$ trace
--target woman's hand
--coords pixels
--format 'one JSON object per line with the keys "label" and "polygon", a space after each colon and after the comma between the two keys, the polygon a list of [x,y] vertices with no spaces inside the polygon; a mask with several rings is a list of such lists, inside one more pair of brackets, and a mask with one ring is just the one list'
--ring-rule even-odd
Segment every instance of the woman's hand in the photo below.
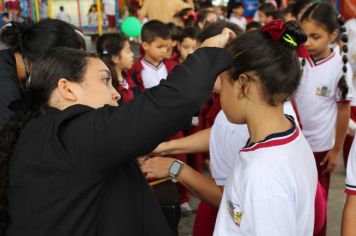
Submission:
{"label": "woman's hand", "polygon": [[224,28],[222,32],[220,34],[210,38],[206,39],[201,45],[201,47],[217,47],[224,48],[229,41],[235,38],[236,38],[236,34],[231,30],[227,28]]}
{"label": "woman's hand", "polygon": [[163,142],[157,146],[152,152],[150,155],[156,155],[165,156],[165,152],[166,152],[168,147],[167,146],[168,142]]}
{"label": "woman's hand", "polygon": [[146,178],[159,178],[157,179],[168,177],[169,175],[169,169],[175,159],[166,157],[152,157],[141,162],[141,169],[144,174],[145,174]]}

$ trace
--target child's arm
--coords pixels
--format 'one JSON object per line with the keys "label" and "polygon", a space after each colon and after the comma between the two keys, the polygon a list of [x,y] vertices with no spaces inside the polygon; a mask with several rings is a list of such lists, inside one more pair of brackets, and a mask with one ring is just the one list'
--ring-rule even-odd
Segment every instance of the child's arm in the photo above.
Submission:
{"label": "child's arm", "polygon": [[161,143],[153,152],[162,155],[166,155],[194,153],[205,152],[209,151],[209,140],[211,128],[209,128],[200,131],[191,135],[178,139],[176,139]]}
{"label": "child's arm", "polygon": [[339,102],[337,105],[337,118],[336,123],[335,142],[334,146],[327,154],[324,159],[321,163],[321,165],[325,165],[327,162],[327,166],[325,169],[323,173],[331,172],[337,167],[340,157],[347,131],[348,126],[348,122],[350,118],[350,103],[348,102]]}
{"label": "child's arm", "polygon": [[[219,207],[223,192],[222,188],[216,184],[212,178],[200,173],[201,172],[196,171],[189,166],[185,164],[184,165],[179,175],[176,179],[200,199],[209,203],[216,207]],[[164,178],[169,176],[169,169],[175,159],[171,158],[159,157],[155,157],[146,160],[141,163],[142,164],[141,169],[145,173],[147,178]]]}
{"label": "child's arm", "polygon": [[356,220],[356,195],[348,195],[346,201],[344,210],[343,214],[342,225],[342,233],[341,231],[342,236],[352,236],[356,235],[356,226],[355,228]]}

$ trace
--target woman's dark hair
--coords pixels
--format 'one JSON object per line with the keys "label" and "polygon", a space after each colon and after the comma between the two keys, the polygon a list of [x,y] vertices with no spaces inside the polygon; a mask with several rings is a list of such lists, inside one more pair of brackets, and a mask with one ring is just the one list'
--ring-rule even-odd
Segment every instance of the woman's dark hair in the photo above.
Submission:
{"label": "woman's dark hair", "polygon": [[[328,33],[332,33],[336,30],[340,31],[339,37],[343,41],[344,45],[341,49],[343,53],[342,59],[343,63],[343,67],[342,70],[343,74],[339,81],[338,86],[341,92],[341,98],[345,99],[349,89],[346,82],[346,78],[347,67],[346,65],[348,61],[346,54],[348,50],[347,44],[348,40],[346,32],[346,28],[344,26],[344,21],[341,15],[337,13],[333,6],[325,3],[314,3],[306,9],[301,18],[300,22],[303,22],[305,20],[313,20],[324,26]],[[304,60],[303,65],[306,64]]]}
{"label": "woman's dark hair", "polygon": [[99,56],[107,66],[109,69],[111,73],[113,86],[116,88],[118,87],[118,75],[116,70],[115,65],[112,60],[112,56],[115,55],[119,55],[123,48],[124,48],[125,42],[128,42],[128,40],[123,34],[117,33],[111,33],[109,34],[104,34],[100,36],[97,42],[97,51],[99,55]]}
{"label": "woman's dark hair", "polygon": [[62,78],[75,82],[81,82],[87,68],[87,58],[98,58],[95,54],[76,49],[62,48],[56,48],[48,51],[40,57],[33,65],[30,84],[25,96],[26,100],[21,101],[22,106],[17,108],[17,110],[13,116],[3,128],[0,132],[0,228],[0,235],[5,230],[7,219],[6,208],[7,210],[7,192],[9,177],[9,168],[11,160],[18,138],[23,127],[32,119],[44,113],[49,99],[52,92],[57,86],[58,81]]}
{"label": "woman's dark hair", "polygon": [[[269,33],[258,30],[253,30],[243,34],[228,45],[227,49],[233,57],[233,67],[228,71],[233,81],[238,80],[241,74],[246,74],[249,79],[251,74],[251,76],[257,75],[258,79],[262,85],[263,93],[269,104],[274,106],[290,97],[295,91],[299,84],[301,75],[300,64],[295,51],[296,47],[284,41],[282,38],[278,41],[273,41]],[[288,34],[299,45],[306,41],[307,37],[297,24],[296,22],[292,21],[286,23],[286,30],[283,35]]]}
{"label": "woman's dark hair", "polygon": [[1,34],[1,40],[7,45],[15,51],[20,53],[31,62],[34,62],[42,53],[51,48],[58,47],[66,47],[80,49],[85,49],[85,43],[81,35],[78,34],[75,27],[63,21],[55,19],[44,19],[31,26],[20,24],[22,23],[12,22],[4,27]]}

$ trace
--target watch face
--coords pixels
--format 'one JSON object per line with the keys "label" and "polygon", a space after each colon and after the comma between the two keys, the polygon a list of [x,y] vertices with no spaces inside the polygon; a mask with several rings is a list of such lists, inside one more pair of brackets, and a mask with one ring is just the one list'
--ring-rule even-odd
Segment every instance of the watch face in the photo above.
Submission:
{"label": "watch face", "polygon": [[181,164],[180,163],[175,161],[170,168],[170,173],[174,175],[177,175],[181,167]]}

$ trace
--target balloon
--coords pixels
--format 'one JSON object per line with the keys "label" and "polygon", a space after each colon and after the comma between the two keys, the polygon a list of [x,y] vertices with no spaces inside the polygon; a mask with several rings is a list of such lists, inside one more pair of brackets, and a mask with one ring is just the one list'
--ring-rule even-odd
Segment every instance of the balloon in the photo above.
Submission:
{"label": "balloon", "polygon": [[121,25],[121,29],[124,34],[129,37],[138,37],[142,34],[141,33],[142,26],[138,18],[131,16],[124,19]]}

